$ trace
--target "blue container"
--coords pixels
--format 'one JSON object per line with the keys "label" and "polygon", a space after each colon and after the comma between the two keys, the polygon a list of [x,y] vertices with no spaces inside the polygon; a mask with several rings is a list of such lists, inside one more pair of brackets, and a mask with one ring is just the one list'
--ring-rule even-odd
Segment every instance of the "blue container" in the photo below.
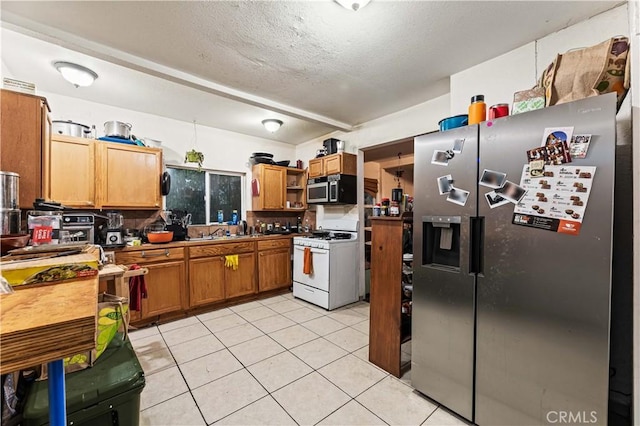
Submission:
{"label": "blue container", "polygon": [[233,210],[232,215],[232,225],[237,225],[238,223],[238,214],[237,210]]}
{"label": "blue container", "polygon": [[218,210],[217,215],[217,221],[220,225],[221,224],[225,221],[224,220],[223,210]]}
{"label": "blue container", "polygon": [[442,119],[439,123],[440,131],[444,131],[460,127],[466,126],[468,123],[468,115],[464,114],[465,115],[459,115]]}

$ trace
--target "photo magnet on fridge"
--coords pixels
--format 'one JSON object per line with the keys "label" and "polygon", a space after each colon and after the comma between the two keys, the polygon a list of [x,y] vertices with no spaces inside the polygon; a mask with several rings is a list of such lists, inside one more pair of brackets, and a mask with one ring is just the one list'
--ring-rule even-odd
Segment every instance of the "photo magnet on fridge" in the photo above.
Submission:
{"label": "photo magnet on fridge", "polygon": [[535,160],[529,162],[529,175],[532,177],[539,177],[544,175],[545,161],[543,160]]}
{"label": "photo magnet on fridge", "polygon": [[494,191],[492,191],[485,194],[485,197],[489,206],[491,209],[507,204],[511,203],[510,202]]}
{"label": "photo magnet on fridge", "polygon": [[586,158],[590,142],[591,142],[592,136],[591,134],[582,134],[580,135],[574,135],[571,140],[570,147],[570,154],[571,158],[575,158],[582,159]]}
{"label": "photo magnet on fridge", "polygon": [[479,183],[481,185],[493,189],[501,188],[504,184],[506,180],[506,173],[484,169],[481,176]]}
{"label": "photo magnet on fridge", "polygon": [[569,143],[571,139],[573,132],[574,127],[552,127],[550,128],[545,128],[543,135],[541,146],[562,142]]}
{"label": "photo magnet on fridge", "polygon": [[454,145],[452,151],[455,153],[462,153],[463,148],[465,140],[466,139],[457,139],[454,141]]}
{"label": "photo magnet on fridge", "polygon": [[446,151],[439,150],[435,150],[431,161],[432,164],[447,166],[450,158],[449,153]]}
{"label": "photo magnet on fridge", "polygon": [[450,191],[446,200],[455,204],[463,206],[465,205],[469,196],[469,192],[458,188],[452,187]]}
{"label": "photo magnet on fridge", "polygon": [[519,203],[527,192],[527,190],[516,184],[512,182],[507,180],[501,189],[494,191],[502,197],[507,200],[515,204]]}
{"label": "photo magnet on fridge", "polygon": [[442,195],[449,193],[451,191],[452,187],[453,180],[451,175],[445,175],[447,176],[442,176],[438,178],[437,179],[439,194]]}

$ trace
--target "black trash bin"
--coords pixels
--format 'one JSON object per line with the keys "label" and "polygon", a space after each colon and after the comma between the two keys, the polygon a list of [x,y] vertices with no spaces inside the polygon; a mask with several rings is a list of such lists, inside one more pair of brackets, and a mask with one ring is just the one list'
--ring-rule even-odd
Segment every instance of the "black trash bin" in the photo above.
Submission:
{"label": "black trash bin", "polygon": [[[93,367],[66,375],[67,424],[78,426],[139,426],[140,396],[145,384],[144,373],[129,340],[124,340],[119,332]],[[49,425],[48,380],[33,383],[29,390],[23,412],[23,426]]]}

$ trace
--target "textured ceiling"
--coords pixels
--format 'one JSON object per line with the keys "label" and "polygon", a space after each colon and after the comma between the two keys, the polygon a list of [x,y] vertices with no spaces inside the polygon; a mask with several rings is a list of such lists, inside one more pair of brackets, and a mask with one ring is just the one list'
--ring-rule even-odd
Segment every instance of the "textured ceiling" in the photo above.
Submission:
{"label": "textured ceiling", "polygon": [[[53,29],[77,36],[73,44],[98,43],[89,49],[94,51],[113,49],[236,90],[350,125],[355,125],[411,106],[448,92],[448,76],[615,6],[620,1],[494,1],[389,1],[373,0],[366,8],[354,13],[331,1],[99,2],[1,2],[3,20],[20,26],[30,22],[31,30],[46,33]],[[163,72],[151,68],[152,73],[162,76]],[[58,35],[62,45],[65,37]]]}

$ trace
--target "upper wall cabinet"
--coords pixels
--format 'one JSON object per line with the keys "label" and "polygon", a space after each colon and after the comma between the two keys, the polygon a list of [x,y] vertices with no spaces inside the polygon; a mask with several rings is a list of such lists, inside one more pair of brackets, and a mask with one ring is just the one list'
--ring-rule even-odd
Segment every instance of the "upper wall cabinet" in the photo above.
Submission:
{"label": "upper wall cabinet", "polygon": [[162,169],[162,153],[161,149],[140,147],[59,135],[53,135],[47,149],[47,162],[44,176],[45,198],[73,207],[92,208],[144,209],[157,209],[161,207],[160,180]]}
{"label": "upper wall cabinet", "polygon": [[121,208],[152,209],[161,208],[160,178],[162,171],[162,153],[160,149],[139,147],[107,142],[99,144],[99,169],[98,180],[101,206],[107,208]]}
{"label": "upper wall cabinet", "polygon": [[0,171],[19,173],[19,207],[23,209],[32,209],[35,198],[39,198],[43,195],[42,178],[44,150],[48,143],[51,131],[51,121],[49,117],[49,107],[45,98],[1,89],[0,100],[1,104],[0,157]]}
{"label": "upper wall cabinet", "polygon": [[59,135],[52,135],[48,155],[49,159],[44,178],[45,186],[45,198],[59,202],[67,206],[85,208],[95,208],[99,205],[96,196],[96,141],[89,139],[75,138]]}
{"label": "upper wall cabinet", "polygon": [[[271,210],[285,210],[289,211],[298,210],[304,210],[305,206],[305,191],[306,185],[305,174],[305,170],[264,164],[258,164],[252,167],[252,211]],[[288,202],[290,207],[286,207]]]}
{"label": "upper wall cabinet", "polygon": [[357,155],[346,153],[339,153],[313,159],[309,161],[309,178],[314,178],[336,174],[357,175]]}

